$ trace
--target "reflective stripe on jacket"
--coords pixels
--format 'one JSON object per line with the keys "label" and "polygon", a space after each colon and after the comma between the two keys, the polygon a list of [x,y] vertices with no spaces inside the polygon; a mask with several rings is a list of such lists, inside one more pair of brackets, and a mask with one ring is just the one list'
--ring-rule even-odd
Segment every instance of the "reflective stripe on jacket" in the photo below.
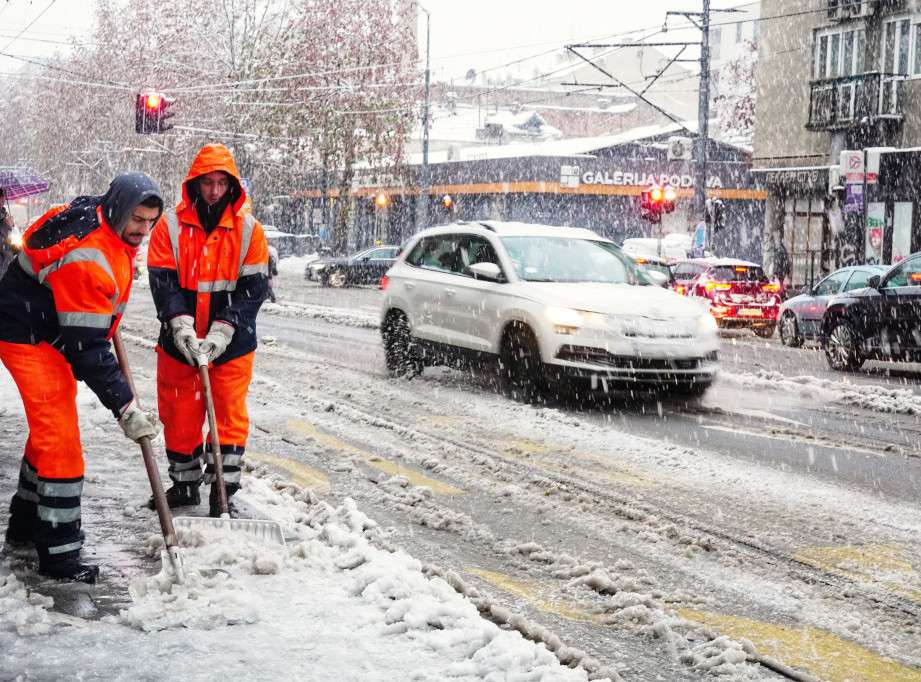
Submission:
{"label": "reflective stripe on jacket", "polygon": [[[196,158],[183,185],[183,199],[174,210],[166,212],[152,232],[148,249],[148,269],[152,294],[162,326],[158,343],[172,358],[186,362],[173,343],[169,320],[179,315],[193,315],[198,336],[203,338],[214,320],[226,322],[235,328],[231,343],[215,364],[222,364],[256,349],[256,316],[268,290],[268,249],[262,226],[251,215],[244,213],[245,194],[230,152],[222,145],[207,145]],[[188,190],[188,183],[199,176],[217,170],[225,172],[236,182],[236,201],[227,207],[217,226],[209,233],[201,226],[196,209]]]}
{"label": "reflective stripe on jacket", "polygon": [[[123,241],[105,222],[96,197],[80,197],[69,205],[51,209],[34,223],[24,234],[23,249],[0,283],[0,341],[36,345],[44,341],[61,353],[70,365],[75,379],[86,382],[105,406],[118,416],[132,399],[132,393],[111,351],[109,341],[125,309],[133,280],[133,261],[137,250]],[[49,219],[72,207],[82,215],[82,221],[72,220],[64,214],[51,225],[45,226]]]}

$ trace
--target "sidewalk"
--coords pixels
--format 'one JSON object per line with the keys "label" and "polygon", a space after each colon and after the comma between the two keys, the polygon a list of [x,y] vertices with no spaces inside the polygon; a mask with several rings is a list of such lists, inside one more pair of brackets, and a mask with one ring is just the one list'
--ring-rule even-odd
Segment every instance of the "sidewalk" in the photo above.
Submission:
{"label": "sidewalk", "polygon": [[[481,618],[475,606],[440,577],[424,576],[420,561],[389,545],[376,526],[350,499],[334,508],[311,493],[259,470],[246,477],[239,498],[254,517],[279,521],[284,528],[288,547],[270,546],[257,539],[213,532],[184,534],[180,537],[187,582],[179,586],[160,570],[163,542],[155,514],[146,508],[149,486],[138,446],[125,439],[111,415],[81,383],[78,399],[87,469],[82,512],[87,540],[84,555],[101,566],[101,583],[91,587],[44,580],[34,572],[35,552],[0,553],[0,642],[2,679],[160,680],[201,681],[233,676],[234,680],[467,680],[519,680],[572,681],[588,679],[585,669],[564,667],[549,650]],[[14,490],[27,429],[18,393],[8,373],[0,367],[0,521],[5,529],[8,501]],[[155,442],[155,450],[165,472],[162,442]],[[127,593],[133,584],[136,601]]]}

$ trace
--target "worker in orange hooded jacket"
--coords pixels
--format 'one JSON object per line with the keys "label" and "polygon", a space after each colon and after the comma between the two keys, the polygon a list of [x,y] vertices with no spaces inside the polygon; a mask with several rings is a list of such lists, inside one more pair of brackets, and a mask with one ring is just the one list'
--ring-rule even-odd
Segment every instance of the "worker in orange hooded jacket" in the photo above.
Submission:
{"label": "worker in orange hooded jacket", "polygon": [[110,349],[110,340],[122,316],[133,281],[133,263],[137,248],[162,213],[164,203],[157,184],[145,173],[135,172],[116,176],[105,195],[76,197],[69,205],[56,207],[39,218],[24,234],[23,248],[0,281],[0,359],[10,372],[20,391],[30,431],[20,469],[18,488],[11,503],[5,543],[12,545],[35,544],[41,574],[58,579],[95,583],[99,568],[82,560],[81,502],[84,473],[76,400],[78,380],[85,382],[106,408],[110,409],[129,438],[156,437],[156,427],[136,404],[130,387]]}
{"label": "worker in orange hooded jacket", "polygon": [[[257,343],[256,316],[268,292],[268,249],[262,226],[243,210],[246,195],[230,151],[221,144],[208,144],[197,155],[184,182],[181,202],[161,219],[152,232],[148,250],[148,269],[151,291],[161,325],[157,350],[158,410],[163,426],[171,485],[166,494],[170,508],[200,504],[200,482],[211,483],[210,516],[220,515],[210,446],[203,477],[202,467],[205,451],[202,433],[206,415],[198,358],[206,357],[214,402],[226,489],[228,500],[240,487],[242,461],[249,429],[246,401]],[[231,503],[231,517],[237,512]]]}

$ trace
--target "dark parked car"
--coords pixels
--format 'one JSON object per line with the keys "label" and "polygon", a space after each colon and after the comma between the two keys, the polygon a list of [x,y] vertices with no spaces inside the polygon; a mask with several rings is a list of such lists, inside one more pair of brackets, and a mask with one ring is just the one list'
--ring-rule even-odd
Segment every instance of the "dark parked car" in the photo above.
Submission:
{"label": "dark parked car", "polygon": [[854,371],[860,368],[866,359],[921,362],[921,251],[909,256],[879,275],[874,274],[869,278],[867,287],[840,294],[829,301],[822,323],[823,345],[829,366],[834,370]]}
{"label": "dark parked car", "polygon": [[316,280],[325,286],[339,287],[351,284],[379,284],[382,277],[396,260],[400,252],[400,246],[385,245],[371,247],[347,257],[324,257],[308,263],[305,273],[305,278]]}
{"label": "dark parked car", "polygon": [[669,264],[674,282],[671,287],[680,294],[707,300],[711,313],[721,328],[748,328],[761,337],[770,337],[774,332],[780,300],[780,285],[768,279],[760,265],[737,259],[711,257],[676,261]]}
{"label": "dark parked car", "polygon": [[878,275],[885,271],[886,266],[878,265],[858,265],[844,267],[830,274],[811,287],[804,286],[801,294],[789,299],[782,304],[778,316],[778,329],[781,341],[785,345],[792,347],[801,347],[805,340],[821,340],[823,317],[829,301],[834,296],[867,286],[868,279],[874,274]]}

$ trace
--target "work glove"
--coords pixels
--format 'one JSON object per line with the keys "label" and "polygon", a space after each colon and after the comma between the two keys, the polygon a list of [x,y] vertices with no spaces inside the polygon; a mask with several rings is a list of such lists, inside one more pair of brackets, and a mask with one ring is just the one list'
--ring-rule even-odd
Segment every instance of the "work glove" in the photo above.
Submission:
{"label": "work glove", "polygon": [[192,367],[198,367],[197,357],[200,351],[201,340],[197,336],[194,326],[194,318],[190,315],[180,315],[169,320],[169,324],[172,331],[173,340],[176,347],[187,360]]}
{"label": "work glove", "polygon": [[224,353],[232,338],[234,333],[234,327],[227,323],[219,321],[214,321],[211,325],[207,334],[201,342],[198,351],[199,355],[203,356],[207,356],[207,364],[212,362]]}
{"label": "work glove", "polygon": [[138,443],[142,437],[148,437],[152,439],[158,435],[158,428],[152,423],[150,418],[132,401],[123,413],[118,422],[127,437]]}

